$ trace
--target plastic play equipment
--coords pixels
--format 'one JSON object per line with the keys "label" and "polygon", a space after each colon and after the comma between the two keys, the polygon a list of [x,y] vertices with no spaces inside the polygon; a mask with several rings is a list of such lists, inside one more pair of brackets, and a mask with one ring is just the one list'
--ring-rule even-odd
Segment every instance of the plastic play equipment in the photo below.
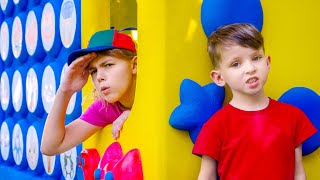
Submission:
{"label": "plastic play equipment", "polygon": [[94,178],[93,174],[95,170],[98,166],[100,160],[100,156],[97,150],[93,148],[89,149],[86,149],[82,150],[79,157],[78,158],[78,166],[82,167],[83,177],[85,177],[85,180],[94,180]]}
{"label": "plastic play equipment", "polygon": [[[311,121],[315,127],[319,130],[320,128],[320,115],[319,111],[320,107],[320,98],[318,94],[311,89],[304,87],[294,87],[285,92],[279,99],[280,102],[285,102],[285,103],[293,105],[301,109],[307,116]],[[310,154],[316,150],[320,147],[320,132],[318,131],[318,132],[305,141],[302,145],[302,151],[303,155],[307,155]]]}
{"label": "plastic play equipment", "polygon": [[[206,24],[200,16],[204,12],[213,13],[222,8],[217,6],[201,8],[206,4],[214,3],[213,0],[190,0],[186,4],[184,0],[164,1],[132,0],[139,5],[137,9],[130,11],[130,15],[138,13],[139,38],[138,43],[138,83],[133,110],[129,117],[118,141],[125,152],[134,148],[138,148],[142,157],[144,179],[164,180],[169,179],[180,179],[187,180],[196,179],[201,160],[190,153],[193,145],[187,131],[179,131],[171,127],[168,123],[171,113],[175,107],[179,105],[179,87],[183,79],[189,78],[204,86],[210,82],[208,74],[212,67],[206,51],[206,35],[201,24]],[[0,12],[1,41],[0,46],[2,50],[0,68],[2,77],[1,96],[0,122],[3,127],[3,141],[0,142],[5,152],[12,143],[11,139],[14,125],[23,120],[27,120],[26,130],[36,121],[44,121],[45,111],[42,102],[41,94],[43,71],[51,61],[63,61],[68,52],[74,49],[86,46],[89,39],[94,32],[114,26],[110,23],[111,19],[117,21],[123,19],[127,20],[131,18],[125,13],[116,12],[116,16],[110,16],[111,7],[109,1],[101,0],[90,1],[70,0],[55,0],[66,13],[55,14],[59,19],[60,30],[55,29],[55,33],[60,32],[61,42],[52,47],[60,50],[58,56],[53,59],[54,50],[44,50],[41,32],[41,23],[42,13],[45,5],[54,0],[9,0],[3,2]],[[311,0],[302,3],[288,0],[274,1],[245,0],[240,2],[256,4],[248,7],[258,7],[262,4],[264,21],[262,32],[265,37],[267,53],[271,52],[272,60],[270,83],[266,85],[266,91],[272,98],[279,98],[285,91],[294,86],[301,85],[308,87],[319,94],[318,61],[311,52],[317,52],[319,39],[318,26],[319,14],[313,13],[318,11],[319,1]],[[25,38],[28,57],[25,62],[30,72],[30,84],[38,84],[38,90],[30,85],[31,91],[26,93],[28,112],[27,116],[17,119],[12,100],[11,86],[14,72],[18,69],[18,62],[12,52],[11,38],[13,21],[20,11],[25,11],[27,15],[25,34],[31,34]],[[28,167],[24,169],[26,160],[22,159],[22,164],[17,165],[8,151],[3,153],[9,157],[6,161],[0,155],[0,173],[2,178],[7,179],[41,180],[46,179],[64,179],[62,169],[69,168],[64,162],[74,165],[76,161],[72,160],[67,156],[60,161],[60,155],[56,156],[55,163],[48,168],[49,175],[46,170],[41,174],[36,174]],[[83,148],[96,148],[101,155],[113,140],[110,134],[112,127],[107,127],[83,143]],[[305,169],[309,179],[320,179],[319,169],[320,165],[320,148],[303,158]],[[93,87],[88,87],[85,91],[77,93],[74,107],[67,116],[67,123],[79,115],[79,103],[85,108],[90,104],[84,98]],[[77,168],[75,179],[81,180],[82,168]],[[242,7],[237,1],[225,0],[235,7]],[[240,10],[230,8],[231,12],[239,12]],[[247,13],[253,13],[254,9],[250,9]],[[308,46],[300,46],[296,44],[308,44]],[[19,147],[15,147],[15,152],[19,152]],[[6,122],[10,117],[12,124]],[[261,19],[261,15],[257,14],[256,18]],[[113,175],[107,172],[108,178]],[[208,18],[207,22],[215,22]],[[54,71],[55,75],[62,71]],[[48,28],[48,34],[53,29]],[[208,27],[208,31],[214,30]],[[16,6],[12,1],[17,2]],[[26,135],[22,129],[22,134]]]}
{"label": "plastic play equipment", "polygon": [[[63,72],[63,68],[66,63],[66,58],[70,51],[80,48],[81,44],[81,29],[80,16],[75,16],[81,12],[80,6],[81,1],[77,0],[61,0],[57,1],[49,0],[31,0],[27,1],[19,0],[10,0],[1,2],[0,25],[0,44],[1,59],[0,64],[1,80],[0,97],[1,105],[1,114],[0,125],[2,129],[0,133],[5,141],[1,140],[0,141],[2,147],[0,167],[0,173],[4,179],[44,179],[58,179],[62,178],[69,179],[74,179],[76,172],[76,157],[80,153],[81,145],[76,148],[56,156],[51,157],[43,156],[40,151],[40,147],[44,122],[50,109]],[[69,105],[66,121],[70,122],[77,118],[81,113],[81,92],[77,92]],[[59,161],[61,157],[63,161]]]}
{"label": "plastic play equipment", "polygon": [[[180,98],[181,104],[175,108],[170,117],[169,123],[173,127],[180,130],[187,130],[189,133],[193,143],[194,143],[204,123],[217,111],[221,108],[224,98],[224,89],[219,87],[213,83],[211,83],[202,87],[192,80],[186,79],[181,83],[180,90]],[[279,99],[280,102],[284,102],[295,106],[301,109],[308,117],[316,128],[320,130],[320,115],[319,111],[320,107],[320,98],[318,94],[309,88],[301,87],[294,87],[285,92]],[[302,152],[304,156],[312,153],[320,147],[320,132],[318,132],[302,143]]]}
{"label": "plastic play equipment", "polygon": [[101,159],[97,150],[95,149],[86,149],[82,150],[81,155],[78,160],[79,164],[78,164],[82,169],[85,180],[125,180],[129,179],[134,180],[143,180],[143,176],[141,160],[140,153],[138,149],[133,149],[125,154],[123,154],[121,146],[119,142],[114,142],[106,149]]}
{"label": "plastic play equipment", "polygon": [[189,79],[184,79],[180,86],[180,105],[175,108],[170,117],[169,122],[171,126],[177,129],[189,131],[190,136],[193,143],[194,143],[204,123],[216,112],[222,107],[225,95],[224,88],[220,87],[213,83],[208,84],[202,87],[197,83]]}
{"label": "plastic play equipment", "polygon": [[262,30],[263,22],[263,11],[262,6],[260,0],[244,0],[240,1],[228,0],[203,0],[201,8],[201,21],[204,32],[208,36],[215,30],[221,26],[226,24],[237,23],[251,23],[260,31]]}

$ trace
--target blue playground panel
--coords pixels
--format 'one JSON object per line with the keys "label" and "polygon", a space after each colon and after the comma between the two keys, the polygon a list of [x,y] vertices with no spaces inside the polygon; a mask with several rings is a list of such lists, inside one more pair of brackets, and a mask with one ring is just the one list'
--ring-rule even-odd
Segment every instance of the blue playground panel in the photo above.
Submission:
{"label": "blue playground panel", "polygon": [[[0,69],[1,76],[0,83],[0,155],[0,179],[82,179],[76,171],[81,171],[77,165],[77,157],[80,153],[82,149],[81,145],[57,156],[49,157],[42,155],[40,151],[40,146],[45,120],[50,110],[57,90],[65,69],[67,57],[70,52],[81,47],[81,14],[81,0],[1,0],[0,3],[1,8],[0,13],[0,48],[1,52]],[[67,110],[66,123],[69,123],[81,115],[81,91],[74,94],[70,102]]]}

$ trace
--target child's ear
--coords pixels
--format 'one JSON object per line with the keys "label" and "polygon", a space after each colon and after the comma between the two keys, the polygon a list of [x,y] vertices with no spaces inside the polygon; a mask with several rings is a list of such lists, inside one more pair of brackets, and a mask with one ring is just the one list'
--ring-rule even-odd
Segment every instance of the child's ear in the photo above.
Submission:
{"label": "child's ear", "polygon": [[131,61],[132,61],[132,72],[133,74],[137,74],[137,56],[134,56]]}
{"label": "child's ear", "polygon": [[226,83],[223,78],[219,70],[213,70],[210,72],[210,76],[213,81],[219,86],[221,87],[225,86]]}
{"label": "child's ear", "polygon": [[267,59],[267,64],[268,70],[270,70],[271,58],[268,54]]}

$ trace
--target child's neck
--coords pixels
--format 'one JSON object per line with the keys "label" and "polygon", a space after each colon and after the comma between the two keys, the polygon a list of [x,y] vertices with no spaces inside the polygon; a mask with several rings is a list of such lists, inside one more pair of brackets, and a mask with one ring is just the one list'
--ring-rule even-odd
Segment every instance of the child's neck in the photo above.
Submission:
{"label": "child's neck", "polygon": [[133,105],[134,101],[136,84],[134,79],[130,87],[127,91],[127,92],[119,101],[122,107],[126,109],[131,109]]}
{"label": "child's neck", "polygon": [[234,96],[230,102],[231,105],[239,109],[247,111],[256,111],[264,109],[269,105],[269,98],[263,94],[262,95],[252,96]]}
{"label": "child's neck", "polygon": [[128,96],[130,97],[123,98],[123,99],[119,101],[121,105],[124,109],[131,109],[133,105],[134,100],[134,96]]}

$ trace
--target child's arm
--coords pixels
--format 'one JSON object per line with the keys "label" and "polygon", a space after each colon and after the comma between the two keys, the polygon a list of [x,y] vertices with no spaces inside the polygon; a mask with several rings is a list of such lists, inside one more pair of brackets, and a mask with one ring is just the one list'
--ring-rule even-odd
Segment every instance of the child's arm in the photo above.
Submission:
{"label": "child's arm", "polygon": [[66,110],[71,97],[76,92],[81,90],[86,83],[88,79],[89,74],[86,69],[86,68],[91,61],[96,55],[91,53],[81,57],[77,59],[68,67],[66,71],[63,79],[56,94],[54,102],[46,120],[42,139],[41,148],[41,152],[46,155],[53,155],[61,153],[74,147],[89,137],[95,132],[100,129],[100,127],[92,125],[81,120],[76,120],[71,123],[65,127],[65,120]]}
{"label": "child's arm", "polygon": [[302,147],[301,145],[299,146],[295,149],[295,180],[306,180],[306,176],[303,165],[302,160]]}
{"label": "child's arm", "polygon": [[121,132],[124,123],[127,119],[130,113],[130,110],[127,110],[125,111],[113,122],[112,127],[112,135],[114,139],[118,139],[118,138],[120,134],[120,130]]}
{"label": "child's arm", "polygon": [[216,171],[217,167],[217,163],[216,160],[208,156],[202,156],[202,161],[200,171],[198,178],[198,180],[217,180],[217,175]]}

